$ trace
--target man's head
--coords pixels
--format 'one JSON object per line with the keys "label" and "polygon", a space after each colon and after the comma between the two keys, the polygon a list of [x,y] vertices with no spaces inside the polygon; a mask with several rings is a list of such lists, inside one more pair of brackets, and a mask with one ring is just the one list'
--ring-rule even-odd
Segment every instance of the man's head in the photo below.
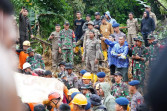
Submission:
{"label": "man's head", "polygon": [[115,77],[115,82],[118,83],[120,83],[122,80],[122,75],[123,77],[122,73],[117,71],[115,74],[114,79]]}
{"label": "man's head", "polygon": [[133,40],[137,41],[136,42],[136,44],[139,48],[140,47],[142,46],[143,38],[140,36],[139,36]]}
{"label": "man's head", "polygon": [[27,55],[28,53],[29,57],[33,57],[34,55],[34,50],[32,48],[28,48],[27,51]]}
{"label": "man's head", "polygon": [[86,20],[87,21],[89,22],[91,20],[91,16],[88,14],[87,13]]}
{"label": "man's head", "polygon": [[119,28],[120,24],[116,23],[114,24],[112,24],[112,26],[115,32],[119,32]]}
{"label": "man's head", "polygon": [[27,50],[30,46],[30,42],[26,40],[26,41],[23,42],[23,50],[26,51],[27,51]]}
{"label": "man's head", "polygon": [[119,37],[119,44],[122,45],[124,44],[125,40],[125,38],[123,37]]}
{"label": "man's head", "polygon": [[27,62],[23,64],[23,69],[25,73],[26,71],[26,73],[31,71],[31,65]]}
{"label": "man's head", "polygon": [[98,72],[97,75],[99,83],[100,82],[104,82],[105,80],[105,76],[106,76],[105,72]]}
{"label": "man's head", "polygon": [[39,104],[37,105],[35,105],[34,110],[35,111],[46,111],[45,107],[43,106],[45,105]]}
{"label": "man's head", "polygon": [[153,34],[150,34],[147,39],[148,39],[149,44],[152,44],[154,42],[155,38]]}
{"label": "man's head", "polygon": [[145,9],[146,11],[151,12],[151,7],[150,6],[146,6]]}
{"label": "man's head", "polygon": [[100,84],[100,83],[96,85],[96,90],[98,95],[104,97],[104,92]]}
{"label": "man's head", "polygon": [[105,17],[108,19],[110,19],[110,12],[108,11],[106,12],[105,13]]}
{"label": "man's head", "polygon": [[54,108],[58,108],[60,106],[61,102],[61,97],[59,93],[58,92],[54,92],[48,95],[48,100],[50,101],[50,105]]}
{"label": "man's head", "polygon": [[79,11],[77,11],[76,14],[77,19],[80,19],[81,17],[81,12]]}
{"label": "man's head", "polygon": [[23,10],[23,14],[22,12],[23,16],[28,16],[28,11],[25,7]]}
{"label": "man's head", "polygon": [[80,91],[76,88],[73,88],[69,89],[69,90],[67,94],[68,96],[68,101],[71,101],[72,99],[71,95],[75,92],[79,92]]}
{"label": "man's head", "polygon": [[64,29],[67,30],[69,29],[69,24],[70,26],[69,22],[66,21],[64,24]]}
{"label": "man's head", "polygon": [[71,109],[69,105],[67,104],[61,104],[58,109],[58,111],[71,111]]}
{"label": "man's head", "polygon": [[91,82],[92,76],[89,72],[87,72],[83,75],[82,80],[84,84],[89,84]]}
{"label": "man's head", "polygon": [[93,89],[91,85],[85,84],[81,86],[81,90],[82,94],[86,95],[87,94],[91,92],[90,90]]}
{"label": "man's head", "polygon": [[101,97],[96,94],[92,94],[90,97],[90,101],[92,106],[100,106],[101,104]]}
{"label": "man's head", "polygon": [[106,24],[107,21],[105,16],[102,16],[101,18],[101,22],[102,24]]}
{"label": "man's head", "polygon": [[123,111],[127,110],[127,107],[129,103],[129,100],[127,98],[123,97],[120,97],[115,100],[116,104],[115,107],[116,111]]}
{"label": "man's head", "polygon": [[89,34],[90,39],[93,39],[95,35],[94,32],[95,31],[90,31]]}
{"label": "man's head", "polygon": [[56,24],[55,27],[56,32],[60,32],[61,28],[60,24]]}
{"label": "man's head", "polygon": [[88,29],[90,29],[90,30],[94,28],[94,23],[91,21],[89,21],[87,25],[88,25]]}
{"label": "man's head", "polygon": [[85,111],[85,108],[87,104],[87,100],[85,96],[82,94],[77,94],[72,101],[73,105],[73,107],[74,111]]}
{"label": "man's head", "polygon": [[95,12],[95,19],[98,20],[100,19],[100,13],[99,12]]}
{"label": "man's head", "polygon": [[52,72],[50,70],[46,70],[44,73],[44,77],[48,78],[52,78]]}
{"label": "man's head", "polygon": [[134,16],[133,12],[130,12],[129,15],[129,19],[132,20]]}
{"label": "man's head", "polygon": [[65,66],[65,68],[68,74],[71,74],[73,70],[71,69],[73,69],[73,65],[70,63],[66,63]]}
{"label": "man's head", "polygon": [[61,71],[65,71],[65,65],[66,63],[62,61],[62,62],[59,63],[59,67]]}
{"label": "man's head", "polygon": [[115,35],[111,34],[108,39],[111,41],[115,41]]}
{"label": "man's head", "polygon": [[140,83],[140,81],[136,80],[134,80],[128,83],[129,85],[129,91],[132,95],[133,94],[137,91],[138,87],[138,86]]}

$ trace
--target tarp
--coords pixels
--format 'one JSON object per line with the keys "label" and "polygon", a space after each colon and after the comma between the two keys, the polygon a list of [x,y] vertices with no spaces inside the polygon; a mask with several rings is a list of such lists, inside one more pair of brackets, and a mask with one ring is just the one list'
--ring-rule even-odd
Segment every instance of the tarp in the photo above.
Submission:
{"label": "tarp", "polygon": [[35,76],[28,75],[17,73],[15,73],[14,76],[15,81],[16,85],[17,93],[19,97],[21,97],[22,102],[27,103],[42,103],[44,99],[45,100],[48,99],[48,95],[53,92],[55,92],[55,91],[60,93],[60,94],[63,99],[63,90],[64,84],[62,82],[55,78],[47,78]]}

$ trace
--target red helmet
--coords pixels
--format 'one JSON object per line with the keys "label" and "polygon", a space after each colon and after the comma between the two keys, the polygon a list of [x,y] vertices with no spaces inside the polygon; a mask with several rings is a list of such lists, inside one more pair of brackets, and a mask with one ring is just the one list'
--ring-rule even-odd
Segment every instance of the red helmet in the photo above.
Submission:
{"label": "red helmet", "polygon": [[62,98],[61,97],[59,93],[58,92],[54,92],[50,94],[49,93],[48,98],[49,100],[58,99]]}

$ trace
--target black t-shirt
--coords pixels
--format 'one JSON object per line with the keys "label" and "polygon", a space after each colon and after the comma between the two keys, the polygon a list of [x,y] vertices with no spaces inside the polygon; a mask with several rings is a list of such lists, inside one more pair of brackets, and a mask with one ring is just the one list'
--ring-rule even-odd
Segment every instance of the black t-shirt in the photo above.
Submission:
{"label": "black t-shirt", "polygon": [[74,25],[76,26],[75,33],[76,37],[79,38],[83,35],[82,27],[85,22],[83,19],[77,20],[79,19],[75,20]]}

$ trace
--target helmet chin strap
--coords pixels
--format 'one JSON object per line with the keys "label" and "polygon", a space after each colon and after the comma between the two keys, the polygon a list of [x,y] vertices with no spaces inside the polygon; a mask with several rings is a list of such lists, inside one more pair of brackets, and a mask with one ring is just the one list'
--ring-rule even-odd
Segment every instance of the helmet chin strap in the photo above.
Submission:
{"label": "helmet chin strap", "polygon": [[52,100],[51,100],[56,107],[57,107],[57,105],[60,100],[56,99],[57,101],[57,103],[56,103]]}

